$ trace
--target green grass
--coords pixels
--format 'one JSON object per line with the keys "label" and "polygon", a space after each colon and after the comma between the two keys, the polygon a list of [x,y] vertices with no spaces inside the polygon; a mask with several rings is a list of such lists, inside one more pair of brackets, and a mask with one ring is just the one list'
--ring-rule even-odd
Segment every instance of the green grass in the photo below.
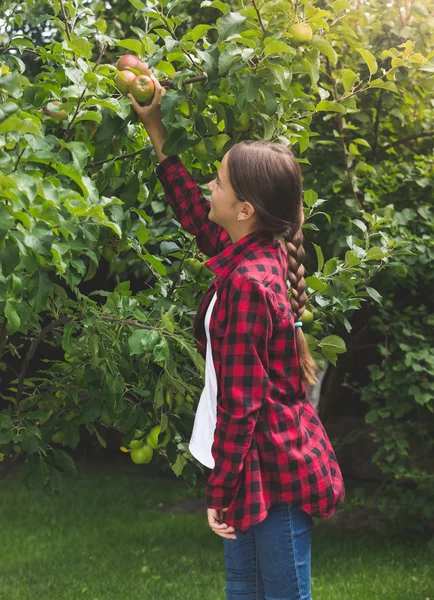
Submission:
{"label": "green grass", "polygon": [[[189,489],[182,480],[155,480],[121,474],[100,474],[93,469],[80,466],[77,478],[69,480],[63,494],[53,499],[38,491],[27,491],[16,476],[9,476],[0,485],[1,520],[0,531],[0,600],[225,600],[225,584],[223,539],[213,533],[207,524],[203,484],[196,490]],[[315,520],[312,541],[312,600],[434,600],[433,554],[428,551],[426,541],[391,536],[385,537],[354,530],[340,531],[333,525],[335,515],[328,520]],[[204,513],[193,514],[164,511],[157,505],[180,502],[187,498],[203,499]],[[136,473],[144,473],[146,468],[137,467]]]}

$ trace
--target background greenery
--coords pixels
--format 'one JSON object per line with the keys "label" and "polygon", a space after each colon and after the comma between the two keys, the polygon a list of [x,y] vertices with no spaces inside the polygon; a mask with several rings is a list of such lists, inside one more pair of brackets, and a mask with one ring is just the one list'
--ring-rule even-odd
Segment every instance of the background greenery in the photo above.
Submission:
{"label": "background greenery", "polygon": [[[421,527],[433,518],[433,299],[433,107],[434,31],[433,2],[315,2],[150,2],[38,2],[2,2],[0,48],[0,358],[1,389],[0,438],[1,476],[18,460],[24,482],[56,495],[63,487],[63,474],[75,470],[71,452],[88,433],[105,448],[110,428],[121,433],[123,446],[157,426],[170,431],[171,442],[154,452],[165,459],[174,473],[193,485],[202,468],[187,451],[195,410],[203,384],[203,363],[190,332],[198,303],[210,282],[210,272],[186,269],[185,258],[205,258],[168,209],[155,170],[156,158],[146,133],[131,110],[129,100],[119,96],[113,83],[117,56],[130,51],[145,59],[168,90],[162,101],[163,121],[168,132],[165,154],[178,154],[205,192],[225,151],[242,139],[268,139],[292,146],[303,166],[308,306],[316,317],[308,339],[316,361],[356,390],[377,449],[371,459],[383,474],[381,485],[364,498],[401,518],[410,516]],[[369,378],[359,382],[354,369],[344,374],[338,369],[345,354],[362,332],[376,340],[369,358]],[[287,29],[296,20],[308,21],[314,35],[310,44],[295,45]],[[50,101],[60,101],[69,118],[57,122],[42,112]],[[331,411],[333,395],[321,398],[320,415],[324,420]],[[214,141],[219,134],[227,134],[231,141],[217,151]],[[242,132],[236,120],[247,112],[251,125]],[[204,139],[206,156],[198,156],[197,144]],[[59,430],[64,436],[63,446],[51,440]]]}

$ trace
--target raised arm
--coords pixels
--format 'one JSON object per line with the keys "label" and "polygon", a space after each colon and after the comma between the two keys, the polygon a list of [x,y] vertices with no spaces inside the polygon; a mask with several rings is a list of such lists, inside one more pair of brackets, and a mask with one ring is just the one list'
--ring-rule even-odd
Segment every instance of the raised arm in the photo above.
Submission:
{"label": "raised arm", "polygon": [[146,129],[153,144],[157,157],[160,162],[156,169],[156,173],[162,184],[168,201],[175,215],[184,229],[196,237],[198,248],[205,254],[210,257],[219,253],[226,247],[232,243],[228,233],[222,227],[208,219],[210,204],[204,197],[200,189],[178,157],[163,155],[162,148],[166,139],[166,131],[161,120],[160,101],[165,92],[157,79],[152,76],[155,87],[155,93],[152,102],[149,106],[142,106],[129,94],[132,105]]}
{"label": "raised arm", "polygon": [[184,229],[196,237],[198,248],[205,254],[210,257],[219,253],[226,247],[232,243],[228,233],[222,227],[208,219],[208,214],[211,208],[210,204],[204,197],[200,189],[187,170],[178,156],[171,156],[164,159],[156,168],[156,172],[163,186],[166,197],[181,225]]}

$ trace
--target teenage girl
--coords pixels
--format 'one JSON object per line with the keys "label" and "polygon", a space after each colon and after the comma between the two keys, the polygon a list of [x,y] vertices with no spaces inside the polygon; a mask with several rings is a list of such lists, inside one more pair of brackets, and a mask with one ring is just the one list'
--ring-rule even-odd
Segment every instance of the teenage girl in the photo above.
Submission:
{"label": "teenage girl", "polygon": [[[244,141],[234,145],[224,156],[215,177],[208,185],[212,202],[207,201],[178,156],[166,156],[161,151],[166,138],[165,128],[161,120],[160,103],[165,91],[154,77],[155,95],[150,106],[142,107],[129,95],[133,107],[149,134],[159,162],[156,171],[172,209],[184,229],[196,236],[198,248],[211,259],[204,264],[216,275],[201,303],[194,322],[193,333],[206,365],[205,385],[199,402],[189,449],[194,457],[212,470],[206,485],[208,523],[213,531],[223,538],[226,573],[226,600],[311,600],[311,532],[314,518],[329,518],[346,495],[343,478],[328,436],[306,392],[306,384],[316,383],[315,366],[302,329],[301,319],[306,302],[304,271],[302,183],[300,167],[292,152],[283,144],[261,141]],[[290,282],[291,298],[287,293],[287,278]]]}

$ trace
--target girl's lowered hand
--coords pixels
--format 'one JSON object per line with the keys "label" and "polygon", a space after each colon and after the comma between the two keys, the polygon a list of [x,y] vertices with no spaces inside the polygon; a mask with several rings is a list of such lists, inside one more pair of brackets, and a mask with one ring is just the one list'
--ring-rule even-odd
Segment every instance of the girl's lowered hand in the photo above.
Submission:
{"label": "girl's lowered hand", "polygon": [[231,539],[236,539],[236,536],[234,532],[234,528],[223,522],[223,513],[227,511],[229,508],[220,509],[216,509],[208,508],[207,510],[208,522],[212,530],[218,535],[224,538]]}

